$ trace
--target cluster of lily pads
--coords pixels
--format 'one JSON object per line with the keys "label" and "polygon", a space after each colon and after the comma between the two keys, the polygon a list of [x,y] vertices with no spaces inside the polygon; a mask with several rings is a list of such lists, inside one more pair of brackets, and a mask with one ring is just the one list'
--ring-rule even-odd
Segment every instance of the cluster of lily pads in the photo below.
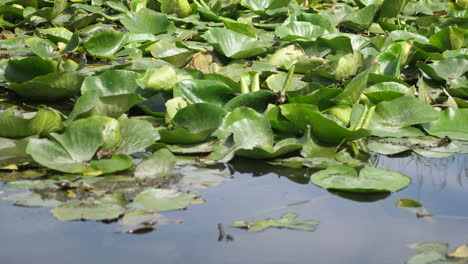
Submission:
{"label": "cluster of lily pads", "polygon": [[[51,212],[61,220],[105,219],[153,219],[158,211],[182,208],[201,201],[192,188],[202,183],[219,182],[223,171],[211,168],[183,169],[188,165],[204,167],[227,163],[235,157],[265,159],[278,166],[320,168],[310,177],[313,183],[324,188],[352,192],[395,192],[410,184],[409,177],[386,169],[372,167],[372,153],[391,155],[407,151],[433,158],[468,152],[468,72],[466,1],[420,0],[345,0],[341,1],[275,0],[111,0],[54,0],[0,0],[0,92],[0,157],[1,179],[7,181],[11,189],[33,191],[5,196],[20,205],[58,206]],[[10,181],[24,178],[39,178],[34,180]],[[195,171],[200,178],[188,177]]]}

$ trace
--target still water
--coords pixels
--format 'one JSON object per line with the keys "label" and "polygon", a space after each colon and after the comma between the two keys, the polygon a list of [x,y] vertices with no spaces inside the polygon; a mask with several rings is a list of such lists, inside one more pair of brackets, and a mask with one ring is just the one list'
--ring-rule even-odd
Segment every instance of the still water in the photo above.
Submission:
{"label": "still water", "polygon": [[[49,264],[102,263],[201,263],[205,264],[234,263],[351,263],[372,263],[387,264],[404,263],[417,252],[407,248],[408,244],[423,242],[448,242],[451,249],[461,244],[468,243],[468,154],[441,159],[428,159],[412,155],[408,157],[397,158],[379,157],[377,166],[401,172],[411,177],[413,181],[408,188],[376,201],[359,202],[338,196],[306,182],[307,170],[281,169],[254,161],[237,160],[233,164],[234,178],[200,192],[207,203],[191,206],[186,210],[163,213],[174,222],[180,218],[184,223],[158,226],[155,232],[139,235],[121,234],[118,223],[104,224],[100,222],[60,222],[50,215],[49,210],[44,208],[28,208],[12,206],[10,202],[0,201],[0,264],[45,263]],[[298,220],[316,220],[321,222],[316,231],[310,232],[282,229],[271,229],[258,233],[250,233],[244,230],[228,227],[235,220],[260,220],[268,218],[278,218],[289,211],[299,214]],[[393,204],[402,197],[420,201],[433,216],[418,218],[414,211],[397,207]],[[225,233],[233,236],[234,241],[218,240],[218,224],[223,224]]]}

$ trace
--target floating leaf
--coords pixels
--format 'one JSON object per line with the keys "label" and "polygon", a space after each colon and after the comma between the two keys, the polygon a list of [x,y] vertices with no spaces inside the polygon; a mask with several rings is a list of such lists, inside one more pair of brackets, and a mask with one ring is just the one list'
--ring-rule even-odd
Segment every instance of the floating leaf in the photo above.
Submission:
{"label": "floating leaf", "polygon": [[310,231],[314,231],[319,223],[318,221],[310,220],[299,221],[295,220],[298,215],[294,213],[288,213],[283,215],[280,219],[271,219],[252,221],[251,222],[239,221],[234,222],[231,226],[240,228],[244,228],[251,232],[259,232],[272,227],[281,228],[285,228],[299,230]]}
{"label": "floating leaf", "polygon": [[135,13],[129,13],[121,19],[121,23],[131,32],[137,33],[141,33],[160,34],[166,32],[171,25],[166,15],[161,14],[149,9],[144,8]]}
{"label": "floating leaf", "polygon": [[55,208],[51,211],[54,216],[60,220],[64,221],[83,220],[111,220],[117,218],[125,212],[124,206],[126,206],[127,202],[123,193],[114,193],[116,194],[106,195],[99,199],[93,200],[84,200],[75,203],[63,205]]}
{"label": "floating leaf", "polygon": [[198,198],[197,194],[190,192],[180,192],[176,190],[170,189],[149,189],[151,190],[146,190],[138,194],[135,198],[133,203],[133,207],[135,208],[147,210],[154,210],[159,212],[164,211],[183,209],[192,204],[201,202]]}
{"label": "floating leaf", "polygon": [[252,57],[261,54],[265,52],[268,45],[268,43],[263,42],[251,37],[236,32],[228,29],[215,28],[217,29],[212,29],[206,32],[203,36],[216,50],[220,52],[227,57],[235,59]]}
{"label": "floating leaf", "polygon": [[315,184],[323,188],[353,192],[395,192],[404,188],[411,183],[411,179],[407,176],[396,172],[381,168],[366,167],[358,173],[355,169],[344,165],[335,165],[311,175],[311,181]]}
{"label": "floating leaf", "polygon": [[420,202],[410,199],[401,199],[397,201],[396,201],[395,205],[400,207],[404,207],[415,208],[421,207],[423,206]]}
{"label": "floating leaf", "polygon": [[174,155],[170,151],[166,149],[159,150],[149,157],[141,162],[137,167],[134,173],[135,177],[140,178],[153,178],[165,176],[172,173],[174,169],[176,163],[176,159]]}

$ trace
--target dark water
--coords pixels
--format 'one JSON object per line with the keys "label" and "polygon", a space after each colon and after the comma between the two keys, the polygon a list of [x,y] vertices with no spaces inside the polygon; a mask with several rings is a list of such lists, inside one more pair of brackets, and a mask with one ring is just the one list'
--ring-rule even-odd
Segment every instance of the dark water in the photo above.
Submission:
{"label": "dark water", "polygon": [[[0,264],[46,263],[50,264],[101,263],[227,263],[376,263],[383,264],[405,263],[415,252],[407,247],[408,244],[422,242],[448,242],[451,248],[468,242],[468,154],[449,158],[432,160],[413,156],[402,158],[379,157],[378,166],[402,172],[410,176],[414,181],[409,187],[384,199],[373,202],[358,202],[334,195],[311,184],[299,184],[283,176],[293,176],[296,181],[301,181],[304,171],[283,170],[274,172],[273,167],[253,162],[236,162],[234,179],[200,192],[208,203],[190,206],[188,210],[164,213],[172,219],[183,219],[183,223],[160,226],[155,232],[143,235],[132,235],[120,233],[118,224],[107,224],[92,222],[74,222],[62,223],[51,216],[46,208],[25,208],[12,206],[10,202],[0,201]],[[260,233],[249,233],[244,230],[228,227],[234,220],[253,220],[278,217],[287,212],[299,213],[299,220],[313,219],[321,222],[316,232],[309,232],[281,229],[270,229]],[[417,218],[414,212],[397,207],[393,204],[400,198],[410,198],[420,201],[433,216],[432,218]],[[234,241],[218,241],[218,223],[222,223],[227,234],[233,234]]]}

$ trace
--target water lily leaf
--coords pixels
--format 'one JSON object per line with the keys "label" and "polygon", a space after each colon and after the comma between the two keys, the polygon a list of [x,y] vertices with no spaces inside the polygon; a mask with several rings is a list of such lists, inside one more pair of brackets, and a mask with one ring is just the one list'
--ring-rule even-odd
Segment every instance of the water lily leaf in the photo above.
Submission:
{"label": "water lily leaf", "polygon": [[392,44],[385,50],[376,57],[377,66],[374,73],[392,76],[398,78],[400,74],[401,70],[405,65],[410,52],[412,48],[412,44],[408,42],[405,41],[401,42],[396,42]]}
{"label": "water lily leaf", "polygon": [[241,221],[236,221],[230,226],[247,229],[250,232],[259,232],[272,227],[281,228],[285,228],[299,230],[310,231],[314,231],[319,223],[318,221],[310,220],[299,221],[295,220],[298,215],[294,213],[288,213],[283,215],[280,219],[270,219],[253,221],[249,222]]}
{"label": "water lily leaf", "polygon": [[199,168],[188,166],[181,172],[183,176],[181,180],[177,184],[178,187],[185,189],[202,188],[206,188],[210,186],[215,186],[228,179],[233,178],[230,174],[222,171],[218,169]]}
{"label": "water lily leaf", "polygon": [[[460,57],[461,58],[448,58],[444,60],[427,65],[423,64],[417,64],[427,75],[433,79],[438,80],[445,80],[453,88],[466,88],[467,79],[464,75],[468,70],[468,59]],[[457,67],[453,67],[453,65],[457,65]],[[425,67],[421,66],[425,65]]]}
{"label": "water lily leaf", "polygon": [[192,204],[196,203],[200,203],[200,199],[198,199],[198,195],[194,193],[190,192],[180,192],[176,190],[170,189],[149,189],[151,190],[146,190],[138,194],[135,198],[132,206],[139,209],[150,210],[154,210],[158,212],[174,210],[183,209]]}
{"label": "water lily leaf", "polygon": [[28,57],[21,59],[15,59],[9,60],[7,65],[5,69],[4,76],[7,81],[14,83],[23,83],[30,80],[34,79],[36,77],[48,74],[53,73],[57,70],[57,64],[55,61],[41,58],[39,57]]}
{"label": "water lily leaf", "polygon": [[277,73],[279,74],[274,74],[269,76],[266,80],[266,81],[268,88],[274,92],[284,92],[285,90],[289,91],[293,91],[298,90],[303,87],[306,86],[306,82],[301,81],[301,78],[293,76],[290,82],[290,84],[289,89],[285,89],[287,88],[286,86],[288,78],[288,74],[284,73]]}
{"label": "water lily leaf", "polygon": [[64,202],[63,201],[59,201],[53,198],[46,198],[35,192],[22,192],[24,193],[19,193],[8,195],[4,197],[1,198],[4,200],[13,201],[14,203],[13,204],[18,206],[35,207],[55,207],[63,204]]}
{"label": "water lily leaf", "polygon": [[98,91],[100,95],[105,96],[127,94],[135,92],[138,86],[135,80],[138,76],[138,74],[132,71],[116,70],[111,70],[96,76],[88,77],[84,80],[81,90],[83,94],[93,91]]}
{"label": "water lily leaf", "polygon": [[8,89],[12,90],[19,95],[24,98],[36,101],[56,101],[65,99],[71,97],[79,92],[84,77],[78,73],[73,71],[65,71],[63,72],[56,72],[36,77],[28,81],[21,83],[13,83],[8,86]]}
{"label": "water lily leaf", "polygon": [[352,79],[349,83],[345,88],[342,93],[335,97],[335,101],[349,105],[352,105],[358,102],[360,97],[364,90],[368,81],[369,71],[364,71]]}
{"label": "water lily leaf", "polygon": [[84,42],[84,46],[88,51],[91,54],[100,58],[107,58],[112,59],[117,52],[123,47],[126,41],[126,37],[125,33],[119,31],[113,30],[108,30],[97,34],[93,36]]}
{"label": "water lily leaf", "polygon": [[179,47],[173,42],[168,41],[163,39],[155,43],[148,48],[150,51],[153,57],[167,61],[175,67],[180,68],[184,66],[192,59],[192,55],[196,52],[188,49],[184,47]]}
{"label": "water lily leaf", "polygon": [[399,97],[406,95],[410,89],[406,86],[400,83],[394,82],[382,82],[369,87],[365,89],[364,93],[372,102],[377,103],[384,101],[390,101]]}
{"label": "water lily leaf", "polygon": [[403,136],[412,137],[422,136],[423,134],[420,130],[409,126],[424,123],[438,119],[438,112],[433,109],[430,105],[419,100],[413,97],[404,96],[390,101],[384,101],[377,104],[374,115],[372,117],[369,127],[370,130],[373,135],[380,136],[403,137]]}
{"label": "water lily leaf", "polygon": [[25,39],[25,44],[30,48],[32,52],[41,57],[52,57],[56,55],[56,52],[55,48],[57,47],[56,44],[51,41],[47,39],[43,39],[36,37],[32,37],[26,40]]}
{"label": "water lily leaf", "polygon": [[232,134],[236,143],[242,148],[247,149],[251,149],[255,147],[266,148],[273,146],[274,140],[272,130],[267,118],[250,108],[240,107],[228,114],[223,121],[217,132],[219,139],[227,139]]}
{"label": "water lily leaf", "polygon": [[272,92],[265,90],[261,90],[253,92],[246,93],[235,97],[228,101],[222,108],[229,112],[239,107],[248,107],[254,109],[259,112],[264,112],[269,104],[273,103],[278,99]]}
{"label": "water lily leaf", "polygon": [[217,29],[212,29],[206,32],[202,37],[206,39],[217,51],[221,53],[227,57],[235,59],[252,57],[263,53],[266,51],[266,47],[270,44],[265,42],[228,29],[216,28]]}
{"label": "water lily leaf", "polygon": [[280,106],[282,114],[299,128],[303,131],[306,131],[308,125],[311,127],[312,135],[320,142],[327,144],[337,145],[345,141],[352,141],[369,135],[369,132],[365,129],[361,129],[354,131],[352,131],[340,125],[336,122],[328,117],[325,116],[318,111],[315,106],[311,105],[291,104],[284,105]]}
{"label": "water lily leaf", "polygon": [[334,76],[336,80],[344,80],[356,75],[363,65],[363,55],[359,52],[351,52],[345,55],[339,54],[332,56],[327,56],[327,59],[332,60],[331,66],[334,71]]}
{"label": "water lily leaf", "polygon": [[84,173],[92,169],[88,167],[87,162],[93,158],[99,148],[103,147],[104,150],[108,150],[116,146],[120,139],[120,132],[118,120],[101,116],[97,116],[73,122],[62,134],[51,133],[53,140],[45,139],[37,139],[33,138],[29,139],[28,145],[26,151],[35,161],[44,166],[55,170],[70,173]]}
{"label": "water lily leaf", "polygon": [[38,135],[43,136],[49,133],[61,130],[63,127],[60,114],[56,111],[50,108],[41,108],[37,113],[24,113],[13,108],[11,108],[4,111],[0,111],[0,126],[4,128],[4,129],[0,131],[0,137],[13,138],[17,138],[26,137],[34,135]]}
{"label": "water lily leaf", "polygon": [[235,96],[235,95],[231,88],[227,85],[219,81],[209,80],[184,80],[176,84],[174,88],[173,93],[174,97],[182,97],[186,102],[190,104],[201,103],[207,103],[214,104],[220,106],[224,105],[228,101]]}
{"label": "water lily leaf", "polygon": [[89,162],[89,168],[93,170],[93,173],[98,174],[107,174],[122,171],[129,169],[134,166],[133,159],[133,158],[127,155],[123,154],[116,154],[111,157],[112,158],[106,159],[94,160]]}
{"label": "water lily leaf", "polygon": [[178,17],[183,18],[187,17],[188,16],[192,13],[192,9],[190,5],[187,0],[175,0],[177,1],[169,0],[162,0],[161,5],[161,12],[168,14],[170,14],[175,13]]}
{"label": "water lily leaf", "polygon": [[298,73],[307,73],[318,68],[326,63],[326,60],[318,57],[311,57],[307,56],[302,48],[300,48],[295,45],[290,45],[286,47],[278,50],[274,54],[269,57],[268,62],[276,67],[281,68],[288,70],[295,64],[295,71]]}
{"label": "water lily leaf", "polygon": [[81,88],[82,96],[77,101],[65,124],[68,125],[74,120],[81,117],[86,117],[92,115],[106,115],[112,117],[117,118],[137,104],[146,100],[135,92],[138,87],[138,85],[135,80],[138,75],[137,73],[129,71],[115,70],[110,71],[107,71],[97,76],[86,77]]}
{"label": "water lily leaf", "polygon": [[293,21],[289,23],[276,28],[275,33],[281,38],[285,40],[291,41],[298,40],[306,40],[310,41],[314,40],[328,32],[325,28],[303,21]]}
{"label": "water lily leaf", "polygon": [[250,10],[263,13],[269,10],[279,9],[280,8],[287,7],[291,1],[292,0],[242,0],[241,3],[244,6],[250,9]]}
{"label": "water lily leaf", "polygon": [[457,50],[463,47],[467,35],[468,31],[464,29],[456,27],[451,26],[444,28],[435,34],[431,36],[430,41],[431,44],[443,51],[448,50]]}
{"label": "water lily leaf", "polygon": [[407,176],[400,173],[381,168],[366,167],[358,173],[354,168],[344,165],[335,165],[323,170],[315,173],[311,175],[311,181],[315,184],[326,189],[332,189],[353,192],[395,192],[404,188],[411,183],[411,179]]}
{"label": "water lily leaf", "polygon": [[152,11],[154,10],[144,8],[139,11],[135,13],[127,13],[127,15],[120,20],[124,27],[128,29],[130,32],[139,33],[161,34],[167,31],[171,25],[166,15]]}
{"label": "water lily leaf", "polygon": [[420,202],[410,199],[401,199],[397,201],[396,201],[395,205],[400,207],[404,207],[415,208],[421,207],[423,206]]}
{"label": "water lily leaf", "polygon": [[360,29],[368,29],[373,22],[374,22],[374,18],[376,15],[379,9],[380,5],[378,4],[371,4],[350,14],[344,18],[344,20],[340,23],[343,23],[348,26]]}
{"label": "water lily leaf", "polygon": [[439,113],[439,118],[428,123],[423,125],[425,129],[429,134],[443,138],[443,137],[447,136],[452,139],[468,140],[468,109],[457,109],[449,108]]}
{"label": "water lily leaf", "polygon": [[382,18],[393,18],[398,16],[407,4],[408,0],[384,0],[381,5],[380,8],[380,12],[379,17]]}
{"label": "water lily leaf", "polygon": [[158,213],[144,210],[135,210],[126,213],[119,221],[124,227],[125,225],[124,232],[132,234],[142,234],[150,232],[154,230],[154,226],[166,223],[168,221],[165,217]]}
{"label": "water lily leaf", "polygon": [[141,162],[137,167],[134,173],[135,177],[140,178],[154,178],[164,176],[171,174],[174,169],[176,163],[176,159],[174,155],[170,151],[166,149],[159,150],[149,157]]}
{"label": "water lily leaf", "polygon": [[148,69],[141,77],[136,80],[139,86],[144,89],[156,92],[171,91],[172,89],[178,81],[177,74],[173,68],[169,66],[163,66],[161,67]]}
{"label": "water lily leaf", "polygon": [[127,203],[124,194],[119,192],[114,194],[106,195],[99,199],[91,200],[83,200],[79,202],[70,204],[63,205],[55,208],[51,211],[54,216],[60,220],[64,221],[85,220],[109,220],[117,218],[125,212],[125,207]]}
{"label": "water lily leaf", "polygon": [[196,103],[179,110],[172,120],[172,121],[176,129],[160,129],[159,132],[161,136],[161,141],[168,143],[179,144],[191,144],[200,143],[208,139],[211,135],[221,124],[226,112],[218,106],[205,103]]}
{"label": "water lily leaf", "polygon": [[38,29],[40,33],[40,34],[45,36],[50,40],[56,43],[60,42],[67,43],[69,42],[73,35],[73,32],[72,32],[67,29],[63,27],[50,27],[48,28]]}
{"label": "water lily leaf", "polygon": [[405,151],[412,150],[422,156],[430,158],[442,158],[451,156],[460,153],[468,153],[468,144],[462,141],[452,140],[448,138],[438,139],[440,138],[426,137],[422,138],[396,138],[378,139],[371,142],[367,145],[370,151],[386,155],[391,155],[400,153]]}
{"label": "water lily leaf", "polygon": [[147,147],[151,145],[160,138],[159,132],[155,129],[151,123],[147,121],[130,118],[131,119],[120,120],[121,138],[122,138],[115,152],[116,153],[121,153],[129,155],[143,150]]}

